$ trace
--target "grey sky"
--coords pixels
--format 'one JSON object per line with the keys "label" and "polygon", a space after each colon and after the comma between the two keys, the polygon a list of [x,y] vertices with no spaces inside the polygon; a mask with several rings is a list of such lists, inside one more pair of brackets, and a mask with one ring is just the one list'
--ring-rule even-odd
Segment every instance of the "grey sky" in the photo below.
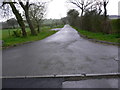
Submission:
{"label": "grey sky", "polygon": [[[74,8],[75,8],[80,11],[78,8],[71,4],[68,4],[67,1],[69,0],[53,0],[48,4],[47,9],[47,11],[46,18],[50,19],[48,18],[58,19],[62,17],[65,17],[68,10]],[[107,7],[108,13],[110,15],[118,15],[118,3],[120,0],[109,0],[109,3]],[[3,21],[5,19],[0,19],[0,21]],[[36,0],[34,1],[38,1],[40,0]],[[45,1],[49,1],[51,0],[47,0]],[[46,0],[42,0],[44,1]],[[0,0],[1,1],[3,0]]]}
{"label": "grey sky", "polygon": [[[47,18],[60,18],[66,16],[66,12],[71,8],[75,8],[75,5],[74,7],[70,5],[67,3],[65,2],[68,0],[54,0],[49,4],[48,9]],[[109,3],[107,7],[108,13],[110,15],[118,15],[118,3],[120,0],[109,0]]]}

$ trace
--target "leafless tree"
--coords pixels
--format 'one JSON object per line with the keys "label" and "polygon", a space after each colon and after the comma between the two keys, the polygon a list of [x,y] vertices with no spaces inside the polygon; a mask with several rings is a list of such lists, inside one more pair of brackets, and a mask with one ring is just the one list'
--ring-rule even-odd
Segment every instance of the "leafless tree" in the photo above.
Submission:
{"label": "leafless tree", "polygon": [[102,12],[102,5],[103,7],[102,1],[98,0],[94,0],[93,2],[95,2],[89,7],[91,8],[87,8],[86,11],[98,11],[96,12],[100,15]]}
{"label": "leafless tree", "polygon": [[35,25],[33,26],[37,26],[38,30],[37,28],[38,34],[40,32],[40,28],[42,21],[42,20],[45,15],[46,10],[45,5],[47,3],[43,2],[44,3],[40,2],[37,2],[37,3],[30,6],[29,13],[30,17],[32,21],[32,23],[33,21]]}
{"label": "leafless tree", "polygon": [[93,0],[69,0],[69,2],[73,4],[79,8],[81,9],[81,16],[83,16],[83,14],[86,10],[86,9],[90,8],[90,6],[93,2]]}
{"label": "leafless tree", "polygon": [[97,9],[99,16],[102,12],[102,2],[99,0],[95,0],[96,4],[95,2],[96,6],[96,11]]}

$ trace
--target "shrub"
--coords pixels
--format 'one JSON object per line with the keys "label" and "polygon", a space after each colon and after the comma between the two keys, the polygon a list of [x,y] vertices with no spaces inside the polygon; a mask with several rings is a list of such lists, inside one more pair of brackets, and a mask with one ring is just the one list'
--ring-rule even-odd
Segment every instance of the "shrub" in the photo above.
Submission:
{"label": "shrub", "polygon": [[13,36],[18,37],[22,36],[21,35],[21,31],[19,30],[15,30],[17,31],[13,31]]}
{"label": "shrub", "polygon": [[111,30],[112,30],[110,22],[108,18],[106,19],[104,19],[104,16],[98,14],[96,10],[92,10],[94,11],[87,11],[84,16],[80,17],[79,24],[80,22],[79,28],[83,29],[84,30],[95,32],[100,32],[109,34],[110,32],[111,34]]}
{"label": "shrub", "polygon": [[110,21],[112,26],[112,33],[118,33],[120,36],[120,19],[115,19]]}

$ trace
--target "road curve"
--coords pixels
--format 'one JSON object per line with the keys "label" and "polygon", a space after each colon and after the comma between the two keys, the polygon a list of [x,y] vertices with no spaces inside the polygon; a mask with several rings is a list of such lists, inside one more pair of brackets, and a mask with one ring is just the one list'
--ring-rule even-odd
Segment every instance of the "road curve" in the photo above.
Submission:
{"label": "road curve", "polygon": [[116,46],[99,44],[97,43],[91,42],[82,38],[77,32],[77,31],[70,26],[69,25],[65,25],[62,29],[55,34],[43,40],[27,44],[26,44],[12,48],[6,49],[3,50],[3,76],[31,76],[46,75],[61,74],[59,75],[74,74],[78,74],[85,73],[89,74],[102,73],[114,73],[118,72],[118,61],[115,61],[114,58],[118,56],[118,47]]}

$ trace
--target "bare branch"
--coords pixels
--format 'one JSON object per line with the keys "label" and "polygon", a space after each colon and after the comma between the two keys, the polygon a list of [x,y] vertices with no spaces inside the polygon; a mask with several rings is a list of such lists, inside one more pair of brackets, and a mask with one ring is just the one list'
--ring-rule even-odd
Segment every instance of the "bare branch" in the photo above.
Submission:
{"label": "bare branch", "polygon": [[83,11],[84,13],[88,7],[89,9],[91,4],[92,6],[93,1],[91,0],[69,0],[69,2],[75,5],[79,8],[80,8],[82,12],[81,13],[81,17],[83,15]]}

